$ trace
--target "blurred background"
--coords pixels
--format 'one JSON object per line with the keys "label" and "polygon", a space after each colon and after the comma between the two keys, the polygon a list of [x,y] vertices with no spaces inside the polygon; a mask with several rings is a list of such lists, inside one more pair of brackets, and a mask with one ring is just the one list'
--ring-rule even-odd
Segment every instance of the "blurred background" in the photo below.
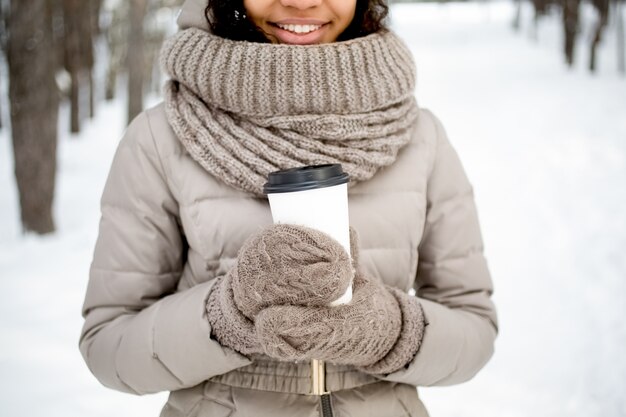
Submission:
{"label": "blurred background", "polygon": [[[626,416],[626,130],[625,7],[623,0],[483,0],[459,2],[394,2],[391,8],[391,26],[409,45],[417,63],[418,78],[416,94],[418,103],[436,113],[442,120],[474,186],[501,325],[494,358],[472,381],[453,387],[419,388],[432,417],[475,416],[586,416]],[[99,222],[99,200],[115,149],[130,118],[160,101],[163,78],[156,61],[162,40],[176,31],[175,18],[183,0],[0,0],[0,337],[0,416],[158,416],[167,394],[136,397],[105,389],[90,375],[77,349],[82,320],[80,313]]]}

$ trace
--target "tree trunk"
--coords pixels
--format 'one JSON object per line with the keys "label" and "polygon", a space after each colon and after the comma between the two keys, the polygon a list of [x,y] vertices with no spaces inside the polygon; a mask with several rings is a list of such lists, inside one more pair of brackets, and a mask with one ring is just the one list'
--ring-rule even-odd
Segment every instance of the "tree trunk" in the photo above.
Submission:
{"label": "tree trunk", "polygon": [[88,72],[89,95],[89,117],[92,119],[96,118],[95,117],[95,87],[94,82],[95,82],[93,74],[93,68],[91,68]]}
{"label": "tree trunk", "polygon": [[70,132],[76,134],[80,132],[80,78],[78,72],[75,68],[70,74],[71,79],[70,96]]}
{"label": "tree trunk", "polygon": [[531,37],[534,41],[538,41],[538,32],[539,22],[541,18],[547,14],[549,4],[551,0],[532,0],[533,6],[534,11],[533,24],[531,31]]}
{"label": "tree trunk", "polygon": [[596,54],[597,48],[601,41],[602,32],[608,24],[609,10],[609,0],[593,0],[593,4],[598,12],[598,21],[596,24],[594,36],[591,46],[589,68],[591,72],[595,72],[596,68]]}
{"label": "tree trunk", "polygon": [[9,93],[11,108],[12,135],[15,163],[15,173],[20,199],[22,225],[24,230],[43,234],[53,232],[55,228],[52,215],[52,207],[55,184],[57,136],[58,94],[54,77],[56,61],[52,45],[51,14],[47,0],[20,0],[11,2],[11,10],[9,24],[8,57],[10,84]]}
{"label": "tree trunk", "polygon": [[[2,0],[0,0],[0,47],[2,51],[3,57],[6,57],[7,52],[6,37],[6,30],[8,22],[8,16],[10,12],[8,8],[6,3]],[[3,116],[1,102],[2,101],[0,98],[0,130],[3,126]],[[4,96],[0,90],[0,97]],[[2,75],[0,72],[0,79],[2,79]],[[0,65],[3,65],[3,62],[0,62]]]}
{"label": "tree trunk", "polygon": [[80,100],[82,83],[85,71],[92,71],[93,65],[93,44],[92,40],[93,28],[92,6],[91,1],[79,0],[63,0],[65,36],[65,68],[70,73],[72,81],[71,94],[71,129],[72,133],[78,133],[80,126],[81,102]]}
{"label": "tree trunk", "polygon": [[[3,124],[2,119],[3,121],[2,112],[2,101],[0,98],[0,130],[3,128]],[[0,91],[0,97],[2,97],[2,91]]]}
{"label": "tree trunk", "polygon": [[563,6],[563,16],[564,38],[565,39],[564,46],[564,50],[567,64],[571,67],[574,62],[574,54],[577,31],[578,31],[579,13],[580,0],[562,0]]}
{"label": "tree trunk", "polygon": [[105,98],[110,101],[116,96],[117,90],[118,74],[128,70],[128,66],[127,53],[129,37],[129,20],[130,8],[128,0],[114,5],[114,7],[109,6],[110,20],[109,24],[105,29],[108,52],[105,92]]}
{"label": "tree trunk", "polygon": [[[102,0],[90,0],[91,33],[92,42],[95,42],[101,34],[99,23],[100,12],[102,4]],[[92,57],[88,74],[89,90],[89,115],[91,119],[95,118],[95,106],[96,98],[94,72],[94,64],[95,58],[92,51]]]}
{"label": "tree trunk", "polygon": [[516,8],[515,14],[512,23],[512,27],[515,31],[519,31],[521,24],[521,15],[522,1],[520,0],[515,0]]}
{"label": "tree trunk", "polygon": [[80,17],[80,3],[85,0],[63,0],[64,48],[64,65],[69,74],[71,79],[70,96],[70,132],[75,134],[80,132],[80,109],[79,111],[80,81],[79,72],[81,68],[80,61],[80,38],[81,34],[79,30],[78,21]]}
{"label": "tree trunk", "polygon": [[130,0],[130,19],[128,49],[127,57],[128,71],[128,120],[129,122],[143,110],[143,95],[144,73],[145,70],[143,21],[146,13],[147,5],[147,0]]}
{"label": "tree trunk", "polygon": [[108,101],[115,99],[115,93],[117,86],[117,73],[113,69],[111,65],[107,69],[105,85],[105,99]]}
{"label": "tree trunk", "polygon": [[622,5],[623,1],[617,0],[615,7],[615,13],[617,21],[616,23],[617,51],[617,55],[618,71],[622,74],[626,74],[625,40],[624,25],[622,11]]}
{"label": "tree trunk", "polygon": [[[2,110],[1,99],[0,102],[0,131],[3,127],[2,118],[3,120],[2,114]],[[0,90],[0,97],[2,96],[2,92]]]}
{"label": "tree trunk", "polygon": [[95,39],[99,36],[101,32],[99,24],[99,18],[102,4],[102,0],[90,0],[91,21],[92,33],[92,38]]}

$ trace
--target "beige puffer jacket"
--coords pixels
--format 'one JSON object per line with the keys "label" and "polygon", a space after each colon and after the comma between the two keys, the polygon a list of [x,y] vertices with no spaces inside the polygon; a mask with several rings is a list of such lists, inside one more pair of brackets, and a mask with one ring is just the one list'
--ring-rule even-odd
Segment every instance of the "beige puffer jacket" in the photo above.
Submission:
{"label": "beige puffer jacket", "polygon": [[[265,358],[248,358],[221,346],[210,337],[210,329],[205,313],[205,302],[214,278],[225,273],[233,264],[239,247],[249,235],[272,222],[267,201],[230,188],[208,174],[188,155],[168,125],[162,104],[138,116],[129,126],[115,156],[102,198],[102,217],[83,312],[85,320],[79,347],[91,371],[104,385],[122,391],[139,394],[173,390],[161,416],[320,416],[320,398],[306,395],[310,390],[309,363],[277,363]],[[483,253],[481,236],[471,187],[439,121],[428,110],[421,110],[413,141],[401,150],[395,164],[380,171],[373,179],[349,189],[350,223],[360,234],[362,267],[388,284],[407,291],[413,286],[423,307],[428,324],[420,350],[407,368],[385,376],[365,375],[349,367],[328,365],[327,384],[336,416],[427,416],[414,387],[460,383],[473,377],[492,355],[497,326],[495,310],[491,300],[492,284]]]}
{"label": "beige puffer jacket", "polygon": [[[326,385],[331,397],[311,396],[311,369],[309,363],[276,362],[265,356],[245,357],[213,340],[205,311],[206,299],[215,278],[226,273],[234,264],[239,247],[251,234],[272,222],[268,202],[232,188],[210,175],[188,155],[168,124],[162,104],[141,114],[129,126],[115,156],[102,198],[102,217],[83,310],[85,321],[79,347],[91,371],[103,384],[114,389],[137,394],[172,391],[161,417],[281,416],[375,416],[379,417],[428,416],[415,387],[461,383],[473,377],[491,357],[497,330],[496,312],[491,300],[492,284],[483,253],[482,241],[471,186],[439,120],[422,108],[411,143],[401,150],[395,163],[376,174],[374,178],[349,189],[350,222],[360,235],[361,263],[365,271],[402,290],[415,289],[428,323],[419,352],[406,368],[389,375],[368,376],[350,367],[327,364]],[[207,0],[186,0],[180,19],[182,26],[203,26],[202,10]]]}

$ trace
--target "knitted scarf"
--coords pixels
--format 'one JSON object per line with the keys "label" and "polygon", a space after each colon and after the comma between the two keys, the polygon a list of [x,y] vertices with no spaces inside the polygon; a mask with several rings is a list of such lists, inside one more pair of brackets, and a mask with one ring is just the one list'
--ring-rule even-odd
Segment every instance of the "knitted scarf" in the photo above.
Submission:
{"label": "knitted scarf", "polygon": [[352,183],[368,180],[381,168],[394,162],[399,150],[410,141],[418,115],[418,108],[413,94],[415,83],[415,68],[409,50],[393,32],[382,32],[343,42],[305,46],[255,43],[227,40],[195,27],[179,32],[165,43],[161,52],[161,65],[170,78],[165,87],[166,114],[173,130],[191,156],[213,176],[234,187],[260,197],[269,172],[306,165],[340,163],[350,175]]}

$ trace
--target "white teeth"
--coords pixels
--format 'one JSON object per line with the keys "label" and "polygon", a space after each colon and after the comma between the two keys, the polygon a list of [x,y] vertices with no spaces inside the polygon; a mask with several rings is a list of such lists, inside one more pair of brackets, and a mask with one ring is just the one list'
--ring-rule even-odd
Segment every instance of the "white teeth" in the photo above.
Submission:
{"label": "white teeth", "polygon": [[288,31],[301,34],[302,33],[308,33],[317,30],[322,26],[320,25],[300,25],[288,24],[290,25],[277,24],[281,29],[288,30]]}

